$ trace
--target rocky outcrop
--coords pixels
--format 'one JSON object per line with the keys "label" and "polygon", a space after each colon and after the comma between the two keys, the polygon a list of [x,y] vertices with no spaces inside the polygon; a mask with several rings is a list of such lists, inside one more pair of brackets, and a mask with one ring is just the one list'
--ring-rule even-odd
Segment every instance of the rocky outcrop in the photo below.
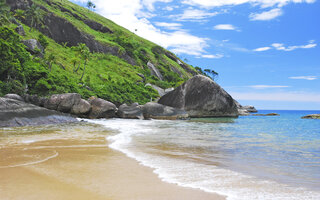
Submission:
{"label": "rocky outcrop", "polygon": [[312,114],[308,115],[301,117],[303,119],[320,119],[320,114]]}
{"label": "rocky outcrop", "polygon": [[149,61],[147,64],[147,66],[150,70],[151,71],[151,75],[156,76],[159,80],[163,80],[163,77],[159,70]]}
{"label": "rocky outcrop", "polygon": [[31,126],[51,124],[64,123],[73,122],[77,122],[76,118],[54,111],[50,110],[20,101],[14,99],[6,98],[0,98],[0,127],[8,127],[27,126]]}
{"label": "rocky outcrop", "polygon": [[119,108],[117,114],[120,118],[131,119],[144,119],[144,118],[141,106],[137,103],[134,103],[129,106],[126,104],[122,104]]}
{"label": "rocky outcrop", "polygon": [[[60,17],[48,11],[42,6],[39,7],[47,12],[43,20],[45,26],[38,25],[36,28],[45,35],[51,38],[56,42],[61,44],[66,42],[68,46],[76,46],[80,43],[86,44],[90,50],[90,51],[95,52],[104,53],[108,53],[123,59],[132,65],[136,64],[135,60],[129,56],[128,52],[120,52],[118,47],[105,44],[95,40],[94,37],[81,31],[77,28],[70,22],[66,19]],[[7,0],[7,2],[10,6],[12,10],[18,9],[27,10],[31,6],[32,2],[31,0]],[[89,26],[96,28],[97,30],[104,31],[113,32],[105,26],[95,24],[91,22],[83,20],[80,16],[77,17]],[[31,22],[26,19],[21,19],[26,25],[30,26]]]}
{"label": "rocky outcrop", "polygon": [[145,86],[145,87],[150,86],[151,87],[157,91],[160,97],[165,95],[166,94],[164,89],[161,88],[155,85],[153,85],[149,83],[148,82]]}
{"label": "rocky outcrop", "polygon": [[177,88],[173,91],[161,97],[158,103],[180,109],[186,110],[190,117],[238,117],[238,110],[233,98],[215,82],[209,78],[201,75],[197,75],[192,78]]}
{"label": "rocky outcrop", "polygon": [[95,119],[100,118],[112,118],[116,116],[117,108],[114,104],[108,101],[98,98],[93,98],[95,99],[90,99],[89,102],[91,105],[91,110],[89,114],[89,118]]}
{"label": "rocky outcrop", "polygon": [[18,25],[15,30],[19,35],[23,36],[27,35],[25,33],[25,31],[22,25]]}
{"label": "rocky outcrop", "polygon": [[156,103],[150,102],[142,106],[142,110],[144,118],[147,119],[163,119],[168,120],[185,119],[189,117],[187,113],[183,110],[163,105]]}
{"label": "rocky outcrop", "polygon": [[253,116],[281,116],[277,113],[269,113],[267,114],[253,114]]}
{"label": "rocky outcrop", "polygon": [[26,46],[28,51],[33,54],[43,54],[44,49],[40,43],[35,39],[28,39],[30,40],[26,40],[22,41],[25,46]]}

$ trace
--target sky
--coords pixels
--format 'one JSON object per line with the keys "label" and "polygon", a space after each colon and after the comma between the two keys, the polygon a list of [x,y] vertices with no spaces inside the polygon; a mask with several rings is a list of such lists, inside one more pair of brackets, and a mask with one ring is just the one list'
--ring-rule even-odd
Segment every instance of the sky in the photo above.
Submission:
{"label": "sky", "polygon": [[[191,65],[213,70],[220,73],[216,82],[243,105],[253,105],[259,109],[300,110],[320,110],[320,0],[179,0],[91,0],[96,6],[94,11],[135,33],[140,36],[160,45],[174,53]],[[85,7],[87,0],[70,0]]]}

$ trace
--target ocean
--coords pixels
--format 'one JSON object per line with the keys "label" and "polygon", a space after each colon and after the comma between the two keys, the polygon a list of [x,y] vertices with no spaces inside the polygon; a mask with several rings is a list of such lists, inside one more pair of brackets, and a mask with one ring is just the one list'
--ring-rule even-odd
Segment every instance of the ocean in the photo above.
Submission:
{"label": "ocean", "polygon": [[162,120],[132,120],[118,119],[84,120],[102,125],[114,133],[106,137],[111,148],[121,151],[145,166],[153,168],[155,173],[164,181],[176,184],[185,187],[200,189],[207,192],[213,192],[227,196],[228,200],[257,199],[320,199],[320,120],[306,119],[301,119],[303,115],[320,113],[320,111],[289,111],[263,110],[258,113],[279,113],[281,116],[241,116],[237,118],[210,118],[172,121]]}

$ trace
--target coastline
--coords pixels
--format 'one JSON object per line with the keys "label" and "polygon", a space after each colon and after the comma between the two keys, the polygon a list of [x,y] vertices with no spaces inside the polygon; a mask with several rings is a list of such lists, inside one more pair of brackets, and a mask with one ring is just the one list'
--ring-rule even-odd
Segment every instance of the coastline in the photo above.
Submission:
{"label": "coastline", "polygon": [[[119,200],[126,199],[153,200],[164,199],[168,200],[181,199],[191,200],[196,199],[218,200],[226,198],[213,193],[207,193],[200,190],[186,188],[161,181],[153,172],[152,169],[141,165],[136,161],[119,152],[108,147],[106,139],[98,135],[95,135],[88,138],[79,138],[75,137],[59,138],[49,136],[49,139],[41,140],[27,138],[23,142],[10,146],[1,145],[0,154],[5,155],[15,155],[16,157],[10,158],[0,157],[1,161],[0,176],[0,192],[3,199],[71,199],[98,199],[114,199]],[[64,127],[59,131],[71,133],[74,132],[85,132],[97,126],[89,125],[83,129],[79,129],[81,125],[73,125],[70,127]],[[19,162],[27,162],[30,156],[43,161],[35,162],[19,166]],[[44,156],[50,157],[49,159],[38,159]],[[102,130],[98,127],[97,132]],[[17,152],[20,152],[20,158]]]}

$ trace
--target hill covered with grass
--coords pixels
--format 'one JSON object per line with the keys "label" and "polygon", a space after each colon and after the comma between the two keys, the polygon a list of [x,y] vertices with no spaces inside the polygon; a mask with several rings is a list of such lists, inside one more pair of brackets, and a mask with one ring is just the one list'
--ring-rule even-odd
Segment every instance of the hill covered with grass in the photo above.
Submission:
{"label": "hill covered with grass", "polygon": [[75,92],[80,94],[85,98],[96,96],[108,100],[117,104],[137,102],[142,104],[158,97],[158,94],[151,86],[144,86],[148,83],[164,88],[176,87],[198,73],[196,69],[182,61],[172,53],[161,47],[149,41],[142,38],[109,20],[87,9],[65,0],[0,0],[0,55],[1,59],[0,68],[0,96],[7,93],[30,94],[36,94],[42,96],[53,94]]}

